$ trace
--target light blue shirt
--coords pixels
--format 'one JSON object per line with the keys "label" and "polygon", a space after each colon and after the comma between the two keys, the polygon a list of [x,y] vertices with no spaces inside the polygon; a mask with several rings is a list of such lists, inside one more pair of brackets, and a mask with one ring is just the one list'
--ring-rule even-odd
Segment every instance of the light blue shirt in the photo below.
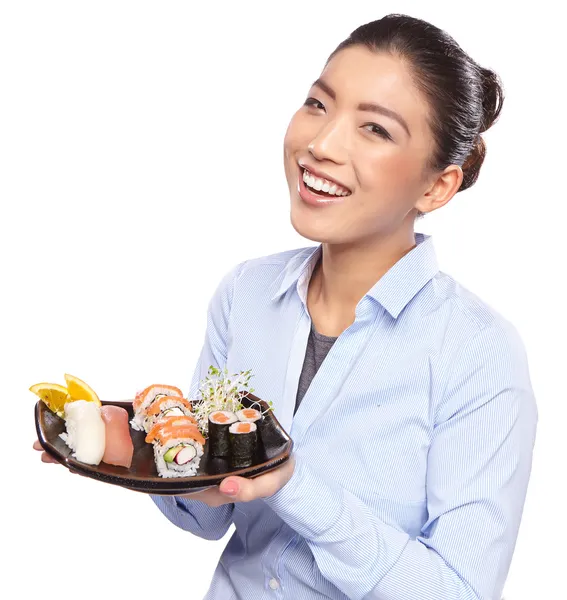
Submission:
{"label": "light blue shirt", "polygon": [[244,262],[225,277],[210,302],[206,339],[193,380],[192,396],[211,364],[234,372],[253,369],[255,394],[273,402],[277,418],[295,441],[296,468],[290,481],[271,498],[213,508],[196,501],[170,497],[151,497],[166,517],[181,528],[207,539],[220,539],[234,522],[235,532],[221,557],[206,599],[364,600],[491,600],[500,598],[515,546],[529,478],[538,416],[523,345],[514,328],[499,314],[438,269],[431,237],[416,233],[417,246],[394,265],[357,304],[355,321],[339,336],[315,376],[294,417],[294,405],[311,323],[306,304],[308,282],[321,250],[320,246],[285,252]]}

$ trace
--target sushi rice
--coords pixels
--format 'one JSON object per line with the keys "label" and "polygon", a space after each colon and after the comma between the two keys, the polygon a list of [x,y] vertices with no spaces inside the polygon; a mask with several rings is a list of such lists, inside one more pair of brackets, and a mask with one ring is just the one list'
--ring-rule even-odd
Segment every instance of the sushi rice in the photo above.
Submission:
{"label": "sushi rice", "polygon": [[106,435],[104,422],[101,415],[101,408],[93,402],[84,400],[78,400],[66,403],[64,408],[65,416],[66,433],[62,433],[59,437],[73,450],[73,456],[79,461],[87,464],[98,465],[101,461],[105,451]]}
{"label": "sushi rice", "polygon": [[[154,443],[154,455],[157,469],[160,476],[165,478],[194,476],[199,466],[201,458],[203,455],[203,447],[198,441],[188,438],[175,438],[167,441],[163,446],[156,440]],[[178,445],[191,446],[195,449],[195,455],[193,459],[184,464],[177,464],[175,461],[171,462],[166,462],[164,456],[168,450]]]}

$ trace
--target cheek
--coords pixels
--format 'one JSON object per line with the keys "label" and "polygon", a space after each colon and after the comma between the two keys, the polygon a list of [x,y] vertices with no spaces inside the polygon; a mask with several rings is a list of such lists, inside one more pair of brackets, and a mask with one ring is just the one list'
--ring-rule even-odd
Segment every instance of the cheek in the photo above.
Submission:
{"label": "cheek", "polygon": [[284,139],[284,149],[287,156],[296,151],[301,147],[302,137],[305,137],[305,130],[302,124],[302,119],[300,114],[297,111],[293,116],[288,126]]}
{"label": "cheek", "polygon": [[391,148],[383,147],[372,156],[356,162],[360,189],[364,196],[373,198],[386,205],[399,204],[400,199],[412,203],[415,199],[415,195],[422,177],[423,168],[422,161],[412,153],[395,147]]}

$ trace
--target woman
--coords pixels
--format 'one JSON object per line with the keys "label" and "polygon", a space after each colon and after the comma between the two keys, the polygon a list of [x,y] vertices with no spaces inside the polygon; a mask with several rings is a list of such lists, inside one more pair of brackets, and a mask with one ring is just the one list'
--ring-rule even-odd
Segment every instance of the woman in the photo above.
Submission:
{"label": "woman", "polygon": [[207,599],[257,598],[410,600],[499,599],[514,549],[530,472],[537,414],[523,347],[513,326],[437,267],[431,237],[414,233],[415,218],[440,208],[476,181],[486,151],[481,135],[496,121],[503,102],[498,76],[478,66],[447,34],[422,21],[394,14],[358,28],[333,54],[291,122],[285,138],[285,170],[291,196],[291,220],[297,232],[320,245],[252,260],[238,266],[223,279],[210,304],[206,339],[193,380],[193,392],[211,364],[235,371],[253,369],[257,395],[274,402],[275,414],[294,439],[294,456],[284,467],[253,480],[229,477],[219,487],[182,497],[152,497],[162,512],[177,526],[207,539],[220,539],[234,522],[236,528],[215,573]]}

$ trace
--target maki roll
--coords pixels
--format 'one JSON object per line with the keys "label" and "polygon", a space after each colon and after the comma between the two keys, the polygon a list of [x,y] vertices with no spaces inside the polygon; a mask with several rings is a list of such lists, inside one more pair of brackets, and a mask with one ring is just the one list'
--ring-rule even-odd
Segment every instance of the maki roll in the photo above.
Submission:
{"label": "maki roll", "polygon": [[192,418],[196,425],[193,415],[191,405],[186,399],[176,396],[160,396],[154,400],[146,411],[143,423],[144,432],[148,433],[156,423],[163,418],[173,416],[186,416]]}
{"label": "maki roll", "polygon": [[242,422],[248,422],[255,423],[260,420],[262,416],[261,412],[255,409],[250,408],[246,408],[237,412],[236,415],[237,419]]}
{"label": "maki roll", "polygon": [[155,384],[146,388],[136,396],[133,402],[134,417],[131,421],[132,427],[136,430],[142,431],[146,412],[153,402],[161,397],[172,396],[183,397],[182,391],[177,387],[166,385]]}
{"label": "maki roll", "polygon": [[256,454],[257,440],[257,427],[255,423],[245,422],[237,422],[229,425],[229,433],[230,455],[231,465],[236,468],[246,467],[251,465]]}
{"label": "maki roll", "polygon": [[212,457],[224,457],[229,456],[230,452],[229,435],[229,429],[230,425],[238,421],[237,417],[232,411],[216,411],[211,413],[208,418],[209,452]]}
{"label": "maki roll", "polygon": [[185,417],[169,417],[155,424],[146,437],[146,442],[153,443],[156,466],[160,476],[165,478],[194,476],[198,468],[203,452],[203,447],[205,440],[199,431],[198,427]]}

